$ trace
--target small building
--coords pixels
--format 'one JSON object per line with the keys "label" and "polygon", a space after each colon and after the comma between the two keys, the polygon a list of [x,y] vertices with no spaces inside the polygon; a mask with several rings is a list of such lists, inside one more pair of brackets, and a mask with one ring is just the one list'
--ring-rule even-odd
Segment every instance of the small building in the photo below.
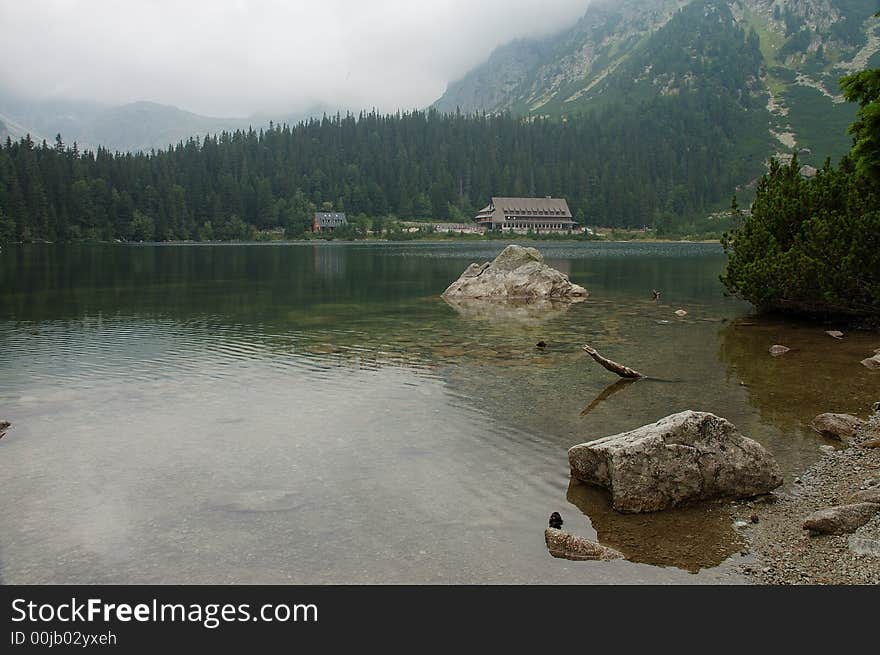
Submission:
{"label": "small building", "polygon": [[489,230],[511,231],[518,233],[564,232],[569,233],[577,229],[577,223],[572,219],[572,215],[565,199],[548,196],[540,198],[492,197],[489,204],[476,215],[475,222]]}
{"label": "small building", "polygon": [[337,212],[315,212],[313,216],[312,232],[332,232],[341,227],[347,225],[347,221],[345,213]]}

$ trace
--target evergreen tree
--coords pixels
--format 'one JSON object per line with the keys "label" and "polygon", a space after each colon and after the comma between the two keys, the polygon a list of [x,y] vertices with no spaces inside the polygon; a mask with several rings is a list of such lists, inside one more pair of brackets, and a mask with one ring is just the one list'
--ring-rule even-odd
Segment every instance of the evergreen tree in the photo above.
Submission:
{"label": "evergreen tree", "polygon": [[769,172],[760,180],[751,212],[740,228],[722,239],[730,258],[722,281],[731,292],[748,300],[763,310],[858,317],[874,323],[880,321],[880,171],[878,155],[880,134],[877,130],[878,69],[849,76],[842,81],[847,97],[862,104],[858,119],[850,131],[856,136],[851,153],[834,169],[829,160],[813,179],[800,176],[797,156],[787,166],[772,160]]}

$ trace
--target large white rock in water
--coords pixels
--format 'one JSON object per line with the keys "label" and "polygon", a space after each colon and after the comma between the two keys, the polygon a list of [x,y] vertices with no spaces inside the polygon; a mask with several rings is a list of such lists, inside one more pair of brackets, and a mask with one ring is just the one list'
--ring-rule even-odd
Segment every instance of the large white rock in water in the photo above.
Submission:
{"label": "large white rock in water", "polygon": [[720,497],[743,498],[768,492],[783,484],[780,469],[773,456],[758,443],[740,434],[732,423],[711,413],[684,411],[664,418],[653,424],[572,447],[568,452],[572,475],[578,480],[607,488],[611,492],[613,508],[622,512],[647,512],[665,509],[687,502]]}
{"label": "large white rock in water", "polygon": [[542,256],[536,248],[509,245],[491,262],[480,264],[472,263],[460,277],[447,288],[442,295],[448,298],[473,298],[503,300],[566,299],[580,299],[588,296],[587,290],[569,281],[568,276],[545,264]]}

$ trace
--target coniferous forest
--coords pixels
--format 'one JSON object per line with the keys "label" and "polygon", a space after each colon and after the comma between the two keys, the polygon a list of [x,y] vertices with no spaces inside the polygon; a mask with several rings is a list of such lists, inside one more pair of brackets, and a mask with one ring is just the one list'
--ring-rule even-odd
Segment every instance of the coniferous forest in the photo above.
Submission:
{"label": "coniferous forest", "polygon": [[509,115],[442,114],[433,110],[383,115],[376,113],[327,117],[293,125],[270,125],[269,129],[241,131],[191,139],[165,150],[139,154],[82,151],[59,135],[54,143],[8,140],[0,149],[0,241],[151,240],[224,240],[249,238],[261,231],[282,230],[289,239],[307,231],[312,210],[324,208],[363,216],[377,228],[383,217],[467,220],[494,195],[566,197],[577,220],[586,225],[638,227],[703,215],[727,198],[736,184],[760,171],[760,161],[738,156],[735,141],[753,118],[739,104],[710,93],[648,98],[623,110],[618,106],[563,120],[517,118]]}

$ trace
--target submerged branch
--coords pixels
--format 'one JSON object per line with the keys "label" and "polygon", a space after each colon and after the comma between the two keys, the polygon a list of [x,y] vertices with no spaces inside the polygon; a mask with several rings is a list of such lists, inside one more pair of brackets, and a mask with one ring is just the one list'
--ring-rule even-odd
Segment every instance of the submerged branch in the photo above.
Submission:
{"label": "submerged branch", "polygon": [[595,349],[588,345],[584,345],[583,350],[589,354],[594,360],[606,369],[624,378],[633,378],[635,379],[647,377],[645,375],[633,369],[603,357]]}

